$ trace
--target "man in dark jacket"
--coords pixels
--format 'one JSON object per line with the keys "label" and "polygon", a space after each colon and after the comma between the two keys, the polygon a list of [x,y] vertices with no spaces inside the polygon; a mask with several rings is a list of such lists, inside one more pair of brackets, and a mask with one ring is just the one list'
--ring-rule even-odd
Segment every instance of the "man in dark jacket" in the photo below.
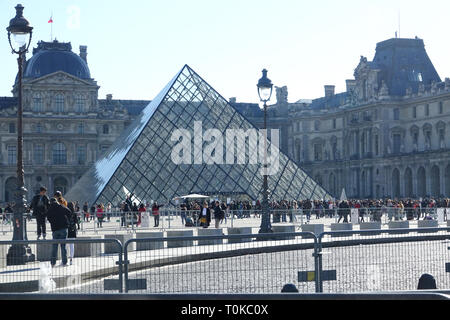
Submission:
{"label": "man in dark jacket", "polygon": [[46,237],[46,215],[50,204],[50,200],[46,194],[47,190],[44,186],[40,188],[40,193],[33,198],[30,207],[33,211],[33,215],[35,216],[37,223],[37,239],[39,240],[42,234],[44,241]]}
{"label": "man in dark jacket", "polygon": [[338,223],[340,223],[341,218],[344,217],[344,219],[343,223],[348,223],[348,217],[350,213],[350,206],[348,202],[348,201],[343,200],[339,205],[339,210],[342,215],[342,216],[339,217]]}
{"label": "man in dark jacket", "polygon": [[224,218],[224,211],[221,209],[219,201],[216,201],[215,203],[214,210],[215,228],[218,229],[220,225],[220,221]]}
{"label": "man in dark jacket", "polygon": [[[47,218],[51,224],[52,234],[54,240],[63,240],[67,239],[69,222],[68,224],[68,218],[71,214],[71,212],[68,208],[64,206],[59,204],[55,198],[50,199],[50,205],[49,209],[47,213]],[[66,244],[60,244],[61,248],[62,266],[67,266],[67,259]],[[56,264],[57,252],[58,248],[58,244],[53,244],[52,251],[51,264],[53,268]]]}

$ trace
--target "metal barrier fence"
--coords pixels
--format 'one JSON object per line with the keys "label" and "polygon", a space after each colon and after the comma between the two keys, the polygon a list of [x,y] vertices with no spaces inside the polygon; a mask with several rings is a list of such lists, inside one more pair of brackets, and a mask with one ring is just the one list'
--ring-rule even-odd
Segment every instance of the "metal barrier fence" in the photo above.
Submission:
{"label": "metal barrier fence", "polygon": [[[70,240],[22,241],[0,241],[0,293],[23,293],[30,292],[34,293],[75,294],[90,294],[112,292],[123,293],[122,244],[116,239],[76,239]],[[24,265],[20,265],[16,259],[7,258],[11,250],[25,251],[25,247],[30,247],[35,260]],[[63,246],[66,251],[67,260],[63,261]],[[51,261],[53,256],[57,260]],[[67,263],[64,267],[62,262]]]}
{"label": "metal barrier fence", "polygon": [[[129,240],[124,246],[124,259],[127,263],[125,267],[125,292],[134,291],[140,293],[166,294],[187,293],[220,293],[225,294],[248,293],[278,293],[284,284],[297,280],[299,270],[315,270],[315,261],[313,255],[317,240],[313,233],[285,233],[272,235],[258,235],[252,234],[162,238]],[[300,292],[315,292],[318,283],[304,283],[299,286]]]}
{"label": "metal barrier fence", "polygon": [[[193,237],[192,230],[169,231],[166,238],[163,233],[137,233],[137,240],[126,234],[118,235],[111,239],[89,239],[34,241],[0,241],[0,293],[35,292],[55,294],[101,294],[113,292],[156,294],[277,294],[286,283],[294,283],[302,294],[323,293],[356,293],[409,291],[416,289],[420,275],[430,273],[435,277],[438,290],[450,290],[450,228],[435,228],[326,232],[319,235],[305,232],[297,233],[250,234],[251,229],[229,229],[229,235],[223,235],[219,229],[199,229],[199,236]],[[65,245],[74,244],[73,266],[51,268],[49,262],[54,244]],[[11,246],[30,245],[37,261],[23,266],[8,266],[7,254]]]}
{"label": "metal barrier fence", "polygon": [[411,229],[374,230],[338,232],[326,232],[321,234],[318,239],[318,246],[317,251],[319,263],[320,276],[324,271],[331,270],[335,273],[333,281],[319,280],[320,285],[319,292],[334,293],[384,292],[404,290],[416,290],[420,276],[426,273],[431,274],[435,277],[438,288],[450,289],[450,228],[422,228],[420,229]]}

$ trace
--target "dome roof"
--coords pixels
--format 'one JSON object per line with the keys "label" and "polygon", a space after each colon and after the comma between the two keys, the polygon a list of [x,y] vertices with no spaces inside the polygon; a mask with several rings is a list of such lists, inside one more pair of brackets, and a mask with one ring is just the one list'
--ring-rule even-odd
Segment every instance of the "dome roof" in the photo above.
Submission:
{"label": "dome roof", "polygon": [[79,56],[72,52],[72,47],[70,43],[61,43],[56,40],[52,42],[45,42],[41,41],[38,43],[38,47],[33,50],[33,56],[27,61],[24,72],[24,78],[38,78],[58,71],[62,71],[82,79],[91,79],[89,68],[86,61]]}

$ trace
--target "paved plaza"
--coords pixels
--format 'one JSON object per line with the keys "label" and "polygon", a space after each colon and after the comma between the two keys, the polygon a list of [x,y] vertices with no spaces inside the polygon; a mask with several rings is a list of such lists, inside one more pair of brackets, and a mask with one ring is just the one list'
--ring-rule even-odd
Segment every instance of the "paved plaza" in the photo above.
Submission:
{"label": "paved plaza", "polygon": [[[146,293],[242,293],[276,293],[285,283],[296,282],[301,292],[315,292],[314,283],[298,283],[297,275],[299,271],[314,271],[313,240],[297,238],[293,240],[284,240],[265,242],[255,241],[247,243],[228,243],[206,246],[194,246],[182,248],[166,248],[148,251],[134,251],[131,247],[128,259],[130,263],[130,279],[146,279],[147,287]],[[442,287],[450,288],[449,274],[445,272],[445,264],[450,262],[450,241],[428,241],[420,243],[383,244],[326,249],[324,257],[324,269],[338,270],[338,281],[324,284],[324,290],[336,292],[386,290],[412,290],[418,276],[431,268]],[[99,252],[92,257],[75,258],[72,266],[53,269],[50,276],[57,284],[56,292],[65,293],[104,293],[105,280],[117,279],[117,268],[118,254],[105,254],[105,244],[102,244]],[[95,227],[95,221],[84,222],[78,237],[90,237],[100,239],[109,234],[126,235],[133,237],[142,232],[156,232],[192,229],[197,236],[199,228],[182,228],[180,217],[171,217],[169,230],[169,217],[161,217],[160,228],[120,229],[120,219],[113,217],[110,222],[104,222],[104,228],[99,229]],[[39,280],[43,279],[41,263],[35,262],[25,266],[0,268],[0,288],[4,292],[18,283],[29,291],[37,291]],[[251,227],[255,235],[259,229],[260,219],[254,217],[242,219],[228,219],[227,223],[222,225],[224,235],[228,234],[228,227]],[[325,224],[325,231],[330,231],[331,224],[337,221],[333,219],[319,219],[312,218],[310,224]],[[3,225],[1,240],[11,240],[12,234],[9,230],[9,225]],[[29,240],[35,240],[35,222],[31,221],[28,225]],[[297,221],[295,231],[301,232],[300,222]],[[410,223],[410,228],[417,228],[417,221]],[[32,251],[36,254],[36,244],[31,244]],[[276,248],[265,253],[265,247]],[[287,247],[285,246],[306,245],[306,247]],[[353,230],[359,230],[359,226],[355,225]],[[387,224],[383,224],[382,228],[387,229]],[[330,237],[324,241],[333,241]],[[292,225],[288,223],[275,225]],[[283,248],[279,253],[277,248]]]}

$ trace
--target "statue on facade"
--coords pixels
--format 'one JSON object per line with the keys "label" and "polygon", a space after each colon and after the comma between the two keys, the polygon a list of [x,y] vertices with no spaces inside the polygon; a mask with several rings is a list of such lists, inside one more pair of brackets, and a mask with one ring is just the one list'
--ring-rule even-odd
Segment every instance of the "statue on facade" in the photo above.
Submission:
{"label": "statue on facade", "polygon": [[288,90],[287,86],[282,86],[284,87],[274,87],[276,88],[276,92],[277,104],[287,104],[288,102]]}
{"label": "statue on facade", "polygon": [[389,96],[389,90],[387,85],[385,81],[383,79],[382,82],[381,87],[379,91],[379,95],[380,97],[384,97]]}

